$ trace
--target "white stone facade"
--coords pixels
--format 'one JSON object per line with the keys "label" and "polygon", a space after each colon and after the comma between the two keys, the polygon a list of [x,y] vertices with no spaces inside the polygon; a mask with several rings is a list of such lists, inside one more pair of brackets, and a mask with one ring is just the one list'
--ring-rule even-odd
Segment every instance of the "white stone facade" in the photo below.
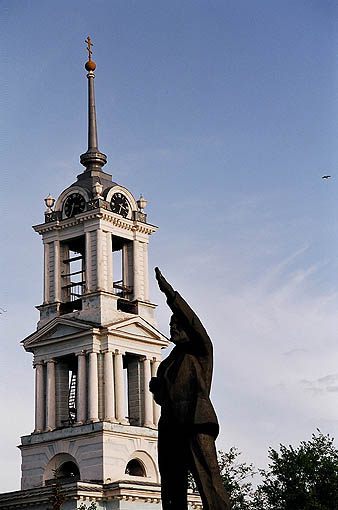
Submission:
{"label": "white stone facade", "polygon": [[[52,480],[54,471],[67,461],[72,461],[78,466],[81,480],[96,481],[100,483],[110,483],[120,480],[159,483],[159,475],[157,465],[157,431],[140,427],[125,426],[115,423],[100,422],[91,424],[64,428],[53,432],[47,432],[37,435],[23,436],[20,448],[22,455],[22,490],[44,486],[48,480]],[[138,477],[125,474],[127,463],[134,458],[143,464],[146,476]]]}
{"label": "white stone facade", "polygon": [[[35,382],[35,431],[29,436],[23,437],[20,448],[22,456],[22,490],[31,490],[48,485],[56,472],[68,463],[76,468],[80,481],[108,484],[120,481],[160,484],[157,462],[157,428],[159,409],[149,390],[149,379],[155,375],[161,358],[161,350],[170,343],[157,329],[154,314],[155,306],[149,301],[148,250],[149,237],[157,228],[137,219],[137,204],[130,192],[121,186],[113,185],[106,196],[108,203],[112,194],[120,191],[126,196],[130,207],[127,218],[109,211],[100,199],[96,208],[86,210],[69,218],[64,213],[64,204],[71,193],[81,194],[87,203],[91,198],[82,186],[72,186],[62,193],[56,203],[55,210],[59,215],[56,220],[33,227],[42,236],[44,245],[44,301],[40,307],[40,319],[37,330],[23,341],[24,349],[34,354]],[[136,461],[137,471],[130,471],[130,461]],[[120,267],[116,268],[115,252],[119,253]]]}
{"label": "white stone facade", "polygon": [[[35,432],[22,440],[22,489],[39,486],[45,484],[47,464],[56,454],[71,454],[80,471],[81,479],[104,481],[108,478],[112,480],[123,479],[126,467],[131,458],[137,458],[144,467],[146,475],[153,481],[158,481],[157,455],[157,434],[156,430],[159,414],[149,389],[149,379],[157,370],[162,348],[168,345],[167,340],[150,324],[139,316],[130,316],[102,329],[66,316],[55,318],[24,340],[25,349],[34,353],[36,379]],[[73,367],[77,373],[76,411],[76,422],[71,424],[68,419],[68,396],[69,374]]]}
{"label": "white stone facade", "polygon": [[[153,312],[154,307],[149,300],[148,252],[149,236],[156,231],[157,227],[129,218],[124,218],[106,209],[101,208],[90,211],[86,211],[71,218],[65,218],[61,221],[37,225],[33,228],[43,237],[44,249],[44,303],[39,307],[41,314],[40,327],[53,317],[60,313],[60,304],[67,301],[70,268],[69,255],[74,240],[82,245],[85,253],[83,264],[84,285],[80,292],[89,303],[85,303],[79,315],[85,320],[99,321],[103,324],[111,322],[116,319],[117,294],[112,283],[117,280],[114,274],[122,274],[123,285],[130,288],[129,300],[136,301],[137,313],[150,321],[154,322]],[[134,211],[138,211],[136,202],[128,190],[119,186],[114,186],[107,195],[123,188]],[[121,253],[121,268],[113,268],[113,244]],[[65,191],[56,202],[55,211],[62,212],[62,203],[68,197]],[[73,187],[71,192],[78,191],[77,187]]]}

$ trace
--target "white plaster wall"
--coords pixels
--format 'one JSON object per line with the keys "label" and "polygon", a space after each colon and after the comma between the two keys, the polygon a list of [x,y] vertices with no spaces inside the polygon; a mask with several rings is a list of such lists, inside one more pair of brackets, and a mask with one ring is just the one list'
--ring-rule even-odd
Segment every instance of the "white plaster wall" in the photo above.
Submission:
{"label": "white plaster wall", "polygon": [[66,438],[53,441],[35,444],[21,449],[22,457],[22,475],[21,488],[26,489],[43,485],[43,476],[46,468],[50,460],[56,455],[62,453],[68,454],[75,458],[80,470],[81,479],[96,480],[102,480],[103,476],[103,448],[102,435],[98,434],[86,435],[84,436],[80,436],[76,438]]}
{"label": "white plaster wall", "polygon": [[105,423],[98,424],[88,425],[58,430],[56,431],[24,438],[27,445],[21,447],[22,461],[22,477],[21,488],[25,489],[42,486],[44,474],[47,466],[54,456],[60,454],[68,454],[74,457],[80,471],[81,480],[112,482],[123,479],[135,479],[125,474],[126,464],[133,458],[139,458],[145,466],[147,474],[147,481],[159,482],[159,475],[157,465],[157,432],[140,427],[134,427]]}

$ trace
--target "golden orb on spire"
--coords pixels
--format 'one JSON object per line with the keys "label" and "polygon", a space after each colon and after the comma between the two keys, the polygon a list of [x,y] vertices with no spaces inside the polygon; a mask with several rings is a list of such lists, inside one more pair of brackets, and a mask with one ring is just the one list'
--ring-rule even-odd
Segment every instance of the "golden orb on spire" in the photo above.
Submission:
{"label": "golden orb on spire", "polygon": [[94,71],[96,69],[96,65],[94,61],[90,60],[85,64],[85,68],[88,72],[90,71]]}
{"label": "golden orb on spire", "polygon": [[93,46],[93,44],[91,41],[90,37],[88,36],[87,40],[85,40],[86,45],[87,43],[87,48],[89,55],[89,59],[87,63],[86,61],[85,68],[88,72],[93,71],[96,69],[96,65],[94,61],[92,61],[91,57],[92,53],[91,46]]}

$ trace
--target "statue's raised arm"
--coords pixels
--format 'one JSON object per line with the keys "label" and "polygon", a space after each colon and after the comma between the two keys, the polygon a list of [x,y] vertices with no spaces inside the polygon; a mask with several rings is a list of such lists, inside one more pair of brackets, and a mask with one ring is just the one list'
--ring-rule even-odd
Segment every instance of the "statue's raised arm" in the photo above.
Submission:
{"label": "statue's raised arm", "polygon": [[175,292],[171,285],[170,285],[162,274],[159,268],[157,266],[155,269],[155,273],[158,284],[160,289],[166,296],[168,300],[174,299],[175,295]]}
{"label": "statue's raised arm", "polygon": [[173,289],[173,288],[162,274],[157,266],[155,272],[160,290],[167,296],[167,303],[173,313],[170,324],[171,341],[176,344],[179,342],[178,333],[179,331],[182,340],[184,339],[186,349],[188,349],[188,343],[191,344],[189,348],[199,352],[199,354],[209,355],[209,362],[210,368],[204,367],[207,370],[210,381],[209,382],[211,385],[212,359],[212,343],[203,325],[197,315],[179,293]]}
{"label": "statue's raised arm", "polygon": [[209,396],[213,369],[213,353],[211,341],[204,327],[196,314],[156,267],[155,272],[160,290],[166,295],[167,302],[173,313],[170,322],[170,339],[176,345],[167,358],[160,364],[156,377],[152,378],[150,388],[157,403],[161,405],[161,417],[159,423],[159,465],[161,476],[162,506],[163,510],[187,510],[187,480],[189,471],[193,474],[202,499],[204,510],[230,510],[229,500],[219,473],[215,444],[219,429],[217,418]]}

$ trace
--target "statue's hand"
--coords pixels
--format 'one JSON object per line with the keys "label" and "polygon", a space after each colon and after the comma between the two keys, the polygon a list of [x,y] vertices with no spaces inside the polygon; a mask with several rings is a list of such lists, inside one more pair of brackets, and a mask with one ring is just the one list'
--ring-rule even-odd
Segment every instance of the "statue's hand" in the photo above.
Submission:
{"label": "statue's hand", "polygon": [[149,384],[149,388],[150,392],[155,393],[158,388],[158,381],[157,377],[152,377],[150,380]]}
{"label": "statue's hand", "polygon": [[161,272],[157,266],[155,269],[156,279],[157,279],[160,290],[165,294],[167,298],[171,298],[173,299],[175,295],[175,291],[172,287],[163,276]]}
{"label": "statue's hand", "polygon": [[162,385],[157,377],[152,377],[149,383],[149,389],[153,394],[154,399],[155,401],[158,405],[162,405],[163,396],[162,395],[163,390]]}

